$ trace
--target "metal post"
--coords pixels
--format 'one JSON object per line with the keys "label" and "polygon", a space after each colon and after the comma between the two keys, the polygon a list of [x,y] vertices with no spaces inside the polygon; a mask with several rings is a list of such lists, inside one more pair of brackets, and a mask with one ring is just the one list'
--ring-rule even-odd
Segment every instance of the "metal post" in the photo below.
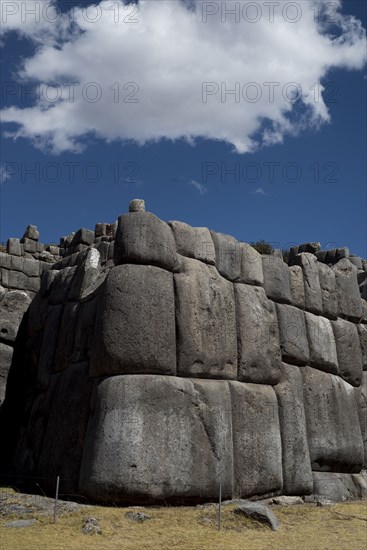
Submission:
{"label": "metal post", "polygon": [[218,517],[218,529],[220,532],[221,528],[221,505],[222,495],[222,491],[221,480],[219,483],[219,500]]}
{"label": "metal post", "polygon": [[59,490],[59,485],[60,477],[58,476],[57,475],[56,486],[55,502],[54,507],[54,525],[56,522],[56,517],[57,505]]}

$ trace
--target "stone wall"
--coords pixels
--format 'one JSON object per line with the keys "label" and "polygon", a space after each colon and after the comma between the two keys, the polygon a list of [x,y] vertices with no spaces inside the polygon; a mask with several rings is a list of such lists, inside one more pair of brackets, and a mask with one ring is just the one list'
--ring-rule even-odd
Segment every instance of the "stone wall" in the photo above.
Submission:
{"label": "stone wall", "polygon": [[[61,476],[61,493],[84,495],[92,501],[123,503],[170,501],[198,502],[216,498],[220,479],[224,497],[257,497],[276,494],[303,495],[317,492],[331,498],[345,486],[353,497],[361,497],[364,481],[359,472],[367,465],[367,304],[360,294],[361,274],[366,272],[366,263],[353,261],[346,255],[329,264],[320,261],[318,248],[292,252],[289,266],[278,252],[264,257],[247,244],[226,235],[178,222],[165,223],[145,210],[141,201],[132,201],[129,213],[121,216],[115,225],[97,224],[95,232],[83,229],[61,240],[56,256],[42,275],[40,287],[20,324],[4,403],[0,411],[0,423],[9,442],[0,469],[16,479],[37,478],[45,491],[53,487],[56,474]],[[12,272],[13,251],[9,248],[1,268]],[[8,287],[0,306],[14,291]]]}

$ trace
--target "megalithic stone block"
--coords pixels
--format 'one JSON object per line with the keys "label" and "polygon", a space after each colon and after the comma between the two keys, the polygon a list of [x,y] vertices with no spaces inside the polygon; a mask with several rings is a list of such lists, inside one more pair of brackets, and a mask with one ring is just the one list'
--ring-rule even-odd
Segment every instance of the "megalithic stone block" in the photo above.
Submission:
{"label": "megalithic stone block", "polygon": [[364,455],[364,459],[363,466],[366,470],[367,466],[367,372],[363,372],[361,385],[357,388],[354,389],[358,408],[359,422],[363,441]]}
{"label": "megalithic stone block", "polygon": [[193,227],[185,223],[176,221],[172,221],[168,223],[172,229],[176,242],[177,252],[181,255],[202,261],[211,265],[215,265],[215,250],[213,241],[209,230],[205,227]]}
{"label": "megalithic stone block", "polygon": [[318,266],[319,278],[321,290],[322,297],[323,315],[331,319],[336,319],[338,314],[338,297],[336,287],[336,279],[334,271],[327,265],[322,263],[318,262]]}
{"label": "megalithic stone block", "polygon": [[336,345],[339,369],[338,373],[341,377],[352,385],[359,386],[361,382],[363,369],[362,354],[357,326],[355,324],[345,320],[339,319],[336,321],[332,321],[333,328]]}
{"label": "megalithic stone block", "polygon": [[347,318],[353,321],[359,322],[363,314],[360,294],[357,277],[357,268],[346,257],[337,263],[333,268],[336,278],[336,283],[339,307],[339,315],[342,317]]}
{"label": "megalithic stone block", "polygon": [[[232,438],[229,412],[223,406],[229,399],[228,384],[224,381],[201,382],[195,386],[189,379],[155,375],[127,375],[107,378],[97,385],[92,414],[89,423],[80,477],[79,491],[95,501],[122,503],[128,502],[187,501],[203,501],[217,497],[219,476],[222,476],[224,490],[223,495],[230,496],[232,489]],[[215,410],[210,411],[213,400],[222,411],[222,419],[218,420]],[[222,396],[217,392],[211,393],[216,384]]]}
{"label": "megalithic stone block", "polygon": [[305,309],[305,293],[303,272],[301,267],[296,265],[290,266],[290,280],[292,300],[292,304],[297,307],[301,309]]}
{"label": "megalithic stone block", "polygon": [[322,296],[319,276],[318,263],[316,256],[310,253],[301,253],[295,257],[295,264],[301,266],[304,275],[305,303],[306,310],[316,314],[322,314],[323,312]]}
{"label": "megalithic stone block", "polygon": [[222,278],[214,267],[192,259],[182,258],[182,271],[174,275],[175,282],[178,368],[178,375],[206,378],[220,378],[237,379],[237,341],[234,291],[232,283]]}
{"label": "megalithic stone block", "polygon": [[171,229],[168,225],[153,214],[148,212],[133,212],[119,217],[114,250],[114,260],[115,264],[121,264],[125,263],[151,265],[174,271],[176,264],[176,246],[174,237]]}
{"label": "megalithic stone block", "polygon": [[335,340],[332,325],[329,319],[306,312],[305,315],[308,338],[310,353],[310,365],[321,370],[335,374],[338,374],[338,361]]}
{"label": "megalithic stone block", "polygon": [[313,487],[313,482],[307,435],[306,422],[307,421],[303,401],[303,389],[302,376],[299,368],[293,365],[283,364],[281,368],[281,380],[274,388],[277,396],[279,409],[279,416],[282,444],[283,484],[283,490],[284,494],[293,495],[311,494]]}
{"label": "megalithic stone block", "polygon": [[358,333],[359,333],[361,350],[362,356],[362,367],[364,371],[367,371],[367,326],[363,324],[359,325],[357,325]]}
{"label": "megalithic stone block", "polygon": [[280,345],[283,361],[291,364],[300,365],[306,365],[309,360],[309,349],[305,319],[305,313],[301,310],[292,306],[281,304],[276,304],[277,315],[278,319],[279,327]]}
{"label": "megalithic stone block", "polygon": [[363,462],[363,444],[361,430],[359,424],[358,410],[354,390],[352,386],[337,376],[314,369],[310,367],[305,367],[300,370],[303,377],[304,401],[307,423],[308,442],[312,467],[313,471],[358,472],[362,469]]}
{"label": "megalithic stone block", "polygon": [[230,381],[229,384],[231,393],[233,417],[233,450],[234,472],[234,496],[242,498],[257,495],[269,495],[279,494],[282,490],[283,485],[282,468],[282,453],[278,409],[276,394],[271,386],[254,384],[248,384]]}
{"label": "megalithic stone block", "polygon": [[288,265],[284,262],[282,258],[279,258],[273,255],[262,255],[263,263],[264,287],[268,298],[280,303],[291,304],[292,300],[290,281],[290,274]]}
{"label": "megalithic stone block", "polygon": [[173,274],[157,267],[126,264],[114,267],[108,275],[98,297],[97,316],[92,349],[90,371],[91,376],[111,375],[127,373],[153,373],[176,374],[176,349]]}
{"label": "megalithic stone block", "polygon": [[274,385],[279,381],[281,361],[281,356],[279,342],[279,334],[275,306],[267,297],[263,288],[242,284],[234,284],[235,291],[238,340],[238,379],[243,382],[260,383]]}
{"label": "megalithic stone block", "polygon": [[234,238],[230,236],[212,231],[211,233],[215,247],[216,261],[216,266],[220,274],[224,277],[234,282],[239,282],[262,286],[264,281],[262,262],[262,257],[253,247],[246,243],[239,242]]}

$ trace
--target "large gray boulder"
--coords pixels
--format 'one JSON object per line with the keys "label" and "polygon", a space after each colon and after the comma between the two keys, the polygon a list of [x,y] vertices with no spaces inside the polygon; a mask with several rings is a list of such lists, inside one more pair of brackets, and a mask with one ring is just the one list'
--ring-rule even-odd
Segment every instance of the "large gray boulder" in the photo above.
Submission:
{"label": "large gray boulder", "polygon": [[336,285],[338,297],[339,309],[339,316],[347,318],[353,321],[359,322],[363,313],[360,293],[358,284],[357,275],[358,270],[346,257],[337,263],[333,268],[336,278]]}
{"label": "large gray boulder", "polygon": [[288,265],[284,262],[282,258],[279,258],[273,255],[263,255],[262,257],[263,263],[264,287],[268,298],[280,303],[291,304],[292,300],[290,281],[290,273]]}
{"label": "large gray boulder", "polygon": [[174,237],[171,229],[168,225],[153,214],[148,212],[133,212],[119,217],[114,250],[114,260],[115,264],[120,264],[125,263],[151,265],[174,271],[176,264],[176,246]]}
{"label": "large gray boulder", "polygon": [[152,373],[176,374],[176,348],[173,274],[157,267],[126,264],[112,268],[108,275],[98,297],[97,322],[95,327],[90,369],[91,376],[112,375],[127,373]]}
{"label": "large gray boulder", "polygon": [[168,224],[172,228],[176,243],[177,252],[183,256],[196,259],[215,266],[215,253],[214,244],[209,230],[205,227],[193,227],[185,223],[176,221],[173,221]]}
{"label": "large gray boulder", "polygon": [[309,349],[305,319],[305,313],[301,310],[292,306],[281,304],[276,304],[277,315],[279,325],[280,345],[283,361],[296,365],[306,365],[309,360]]}
{"label": "large gray boulder", "polygon": [[275,306],[267,297],[263,288],[242,284],[235,284],[236,313],[237,317],[238,345],[238,380],[245,382],[270,384],[274,385],[279,381],[281,358],[279,342],[279,336]]}
{"label": "large gray boulder", "polygon": [[13,347],[0,342],[0,405],[4,401],[6,388],[6,383],[11,363],[12,359],[13,351]]}
{"label": "large gray boulder", "polygon": [[301,266],[294,265],[289,268],[292,300],[293,305],[301,309],[305,309],[305,293],[303,272]]}
{"label": "large gray boulder", "polygon": [[323,306],[321,289],[319,277],[318,262],[316,256],[310,253],[300,253],[295,258],[295,264],[300,266],[302,269],[304,278],[305,298],[305,306],[307,310],[316,314],[322,314],[323,310]]}
{"label": "large gray boulder", "polygon": [[178,373],[185,376],[208,378],[220,378],[237,379],[237,342],[235,304],[233,284],[221,277],[215,268],[193,259],[182,258],[181,272],[174,275],[175,283],[178,368]]}
{"label": "large gray boulder", "polygon": [[281,381],[274,389],[277,395],[279,410],[279,416],[282,444],[283,484],[283,493],[289,495],[298,495],[311,494],[313,487],[313,482],[307,435],[306,422],[306,417],[303,400],[303,386],[300,368],[292,365],[283,364],[281,368]]}
{"label": "large gray boulder", "polygon": [[362,436],[363,440],[364,452],[364,468],[367,468],[367,372],[363,372],[362,383],[358,388],[355,388],[355,391],[358,409],[359,419]]}
{"label": "large gray boulder", "polygon": [[318,266],[319,278],[321,290],[322,297],[323,315],[331,319],[336,319],[338,314],[338,297],[336,287],[336,281],[335,272],[328,265],[318,262]]}
{"label": "large gray boulder", "polygon": [[21,320],[25,312],[28,308],[31,300],[27,293],[20,290],[11,290],[6,293],[0,303],[0,341],[7,344],[14,343]]}
{"label": "large gray boulder", "polygon": [[361,382],[363,366],[362,365],[362,354],[359,336],[357,326],[353,323],[339,318],[337,321],[332,321],[332,323],[335,339],[339,369],[339,375],[352,385],[359,386]]}
{"label": "large gray boulder", "polygon": [[310,354],[310,366],[317,368],[321,370],[335,374],[338,374],[338,363],[336,347],[332,325],[329,319],[306,312],[305,315],[308,338]]}
{"label": "large gray boulder", "polygon": [[238,498],[260,495],[269,495],[280,494],[283,482],[282,475],[282,451],[277,400],[274,389],[270,386],[255,384],[247,384],[231,381],[229,384],[231,393],[233,417],[233,449],[234,471],[234,496]]}
{"label": "large gray boulder", "polygon": [[355,479],[355,474],[327,472],[313,472],[314,484],[314,493],[317,498],[333,502],[340,502],[359,499],[362,498],[361,487],[359,482],[358,484],[358,479]]}
{"label": "large gray boulder", "polygon": [[300,370],[303,376],[304,404],[307,421],[308,442],[312,467],[313,471],[355,472],[359,472],[363,464],[363,443],[359,421],[357,403],[353,387],[337,376],[319,371],[308,366]]}
{"label": "large gray boulder", "polygon": [[220,233],[212,232],[211,233],[215,247],[216,259],[216,265],[219,272],[222,276],[234,282],[239,282],[257,285],[263,285],[264,280],[262,262],[262,257],[253,247],[246,243],[238,242],[234,237]]}
{"label": "large gray boulder", "polygon": [[231,494],[232,456],[232,437],[228,415],[230,411],[222,409],[220,421],[213,410],[211,414],[209,394],[214,385],[219,385],[223,394],[222,400],[228,400],[228,382],[210,382],[206,389],[202,381],[200,391],[196,391],[193,382],[187,379],[155,375],[126,375],[107,378],[97,385],[93,408],[88,427],[81,471],[79,491],[95,501],[111,501],[117,503],[136,502],[208,500],[217,497],[220,471],[224,482],[224,497]]}

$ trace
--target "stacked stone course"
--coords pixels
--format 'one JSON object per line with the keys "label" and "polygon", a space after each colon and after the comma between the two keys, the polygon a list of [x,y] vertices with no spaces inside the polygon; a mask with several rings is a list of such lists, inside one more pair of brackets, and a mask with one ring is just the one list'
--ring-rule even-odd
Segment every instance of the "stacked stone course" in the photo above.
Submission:
{"label": "stacked stone course", "polygon": [[[177,222],[166,223],[144,209],[143,201],[135,200],[115,224],[97,224],[94,232],[84,229],[61,239],[54,262],[39,270],[39,289],[23,318],[19,331],[0,423],[11,441],[2,467],[16,477],[39,477],[45,490],[52,488],[55,476],[60,474],[63,493],[84,495],[93,501],[123,503],[166,501],[196,502],[216,498],[220,478],[224,497],[258,497],[277,494],[304,495],[313,492],[362,496],[366,482],[360,472],[367,464],[367,305],[363,297],[366,261],[352,261],[347,250],[323,256],[316,242],[291,250],[289,266],[278,253],[266,257],[231,236]],[[13,270],[10,244],[2,259],[2,270]],[[7,286],[0,308],[13,291]],[[39,235],[33,228],[26,238]]]}

